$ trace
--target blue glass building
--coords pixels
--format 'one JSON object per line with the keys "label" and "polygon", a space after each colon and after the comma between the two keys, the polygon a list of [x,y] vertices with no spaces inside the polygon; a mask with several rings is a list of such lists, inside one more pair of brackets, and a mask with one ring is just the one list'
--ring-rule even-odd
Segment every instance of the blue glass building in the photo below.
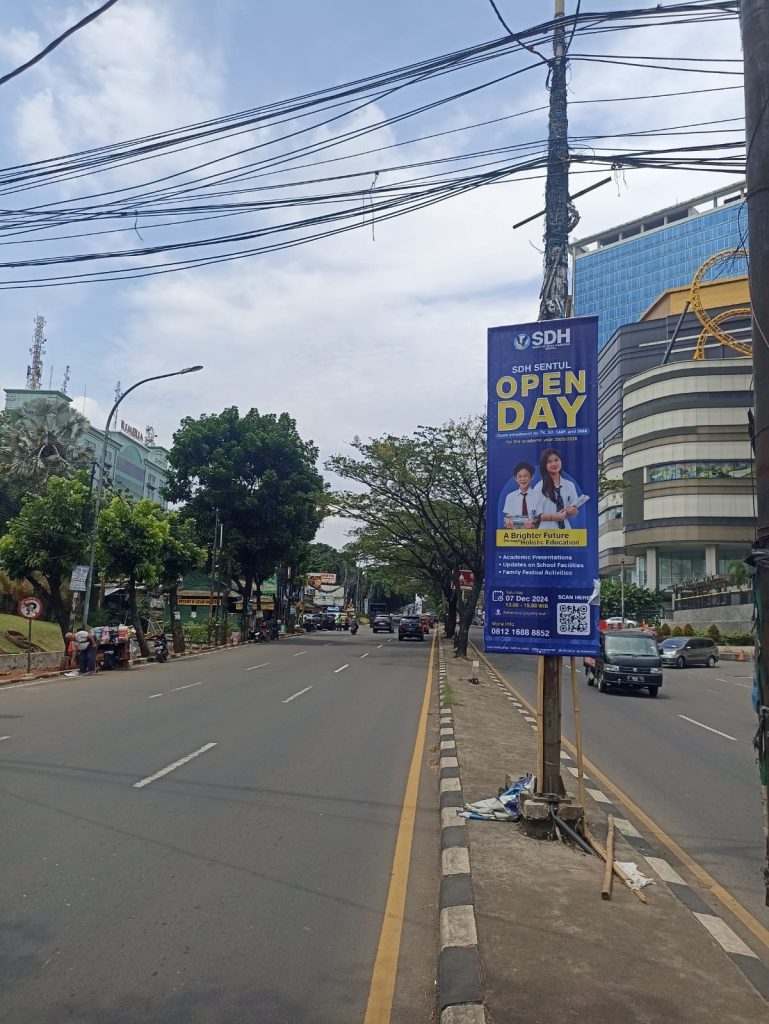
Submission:
{"label": "blue glass building", "polygon": [[[742,183],[700,197],[574,243],[572,247],[574,307],[574,316],[595,315],[599,316],[599,350],[603,348],[620,326],[636,322],[665,290],[688,284],[701,264],[714,253],[744,245],[747,237],[747,211],[744,201],[745,191]],[[745,263],[737,260],[733,274],[745,274]],[[722,276],[729,276],[729,265],[722,267]]]}

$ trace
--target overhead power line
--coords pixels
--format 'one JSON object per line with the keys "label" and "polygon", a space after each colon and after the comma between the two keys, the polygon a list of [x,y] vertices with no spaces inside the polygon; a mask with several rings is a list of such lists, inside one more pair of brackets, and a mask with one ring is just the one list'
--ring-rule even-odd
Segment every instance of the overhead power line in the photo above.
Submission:
{"label": "overhead power line", "polygon": [[41,51],[29,60],[12,71],[0,77],[0,86],[19,75],[42,60],[68,38],[104,13],[115,4],[118,0],[108,0],[104,4],[72,26],[56,38]]}

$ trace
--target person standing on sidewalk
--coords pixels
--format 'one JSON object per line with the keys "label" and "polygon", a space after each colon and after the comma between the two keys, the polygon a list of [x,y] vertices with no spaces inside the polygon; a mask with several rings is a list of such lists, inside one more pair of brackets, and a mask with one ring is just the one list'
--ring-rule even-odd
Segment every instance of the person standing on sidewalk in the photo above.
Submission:
{"label": "person standing on sidewalk", "polygon": [[92,632],[84,628],[82,628],[76,632],[74,639],[77,655],[78,668],[81,675],[91,675],[96,670],[96,642]]}

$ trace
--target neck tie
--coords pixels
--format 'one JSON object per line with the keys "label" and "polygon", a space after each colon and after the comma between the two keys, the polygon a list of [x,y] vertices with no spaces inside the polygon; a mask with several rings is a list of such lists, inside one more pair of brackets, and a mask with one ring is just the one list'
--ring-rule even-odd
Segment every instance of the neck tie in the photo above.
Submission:
{"label": "neck tie", "polygon": [[[559,485],[556,489],[556,511],[559,512],[563,511],[564,507],[564,503],[561,494],[561,488]],[[564,529],[566,528],[564,521],[557,521],[557,527]]]}
{"label": "neck tie", "polygon": [[528,513],[527,502],[526,494],[524,493],[522,497],[522,514],[524,517],[528,517]]}

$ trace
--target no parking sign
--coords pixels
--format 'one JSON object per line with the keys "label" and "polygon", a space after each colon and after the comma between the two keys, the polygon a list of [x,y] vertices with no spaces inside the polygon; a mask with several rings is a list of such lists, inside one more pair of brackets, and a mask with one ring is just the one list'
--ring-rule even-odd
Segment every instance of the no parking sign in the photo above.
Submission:
{"label": "no parking sign", "polygon": [[44,608],[43,603],[38,597],[28,597],[21,600],[17,607],[17,613],[21,616],[29,620],[36,620],[42,615]]}

